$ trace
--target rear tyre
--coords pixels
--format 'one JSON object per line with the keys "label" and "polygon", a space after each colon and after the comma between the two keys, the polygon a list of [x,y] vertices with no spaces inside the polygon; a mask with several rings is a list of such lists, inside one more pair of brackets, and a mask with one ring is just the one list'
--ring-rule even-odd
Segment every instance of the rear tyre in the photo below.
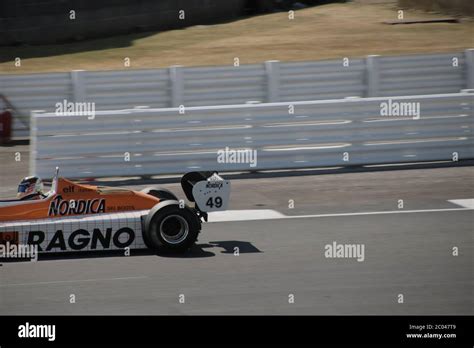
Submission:
{"label": "rear tyre", "polygon": [[173,204],[159,209],[148,221],[145,231],[147,243],[151,248],[159,252],[182,253],[188,250],[196,242],[200,229],[200,223],[194,212],[188,207],[180,208],[179,205]]}

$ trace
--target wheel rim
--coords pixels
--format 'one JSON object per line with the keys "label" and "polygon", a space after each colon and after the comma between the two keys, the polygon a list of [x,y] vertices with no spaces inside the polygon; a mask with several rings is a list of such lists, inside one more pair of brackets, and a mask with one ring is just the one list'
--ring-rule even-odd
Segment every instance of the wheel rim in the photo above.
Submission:
{"label": "wheel rim", "polygon": [[185,240],[188,235],[189,231],[189,227],[188,223],[185,218],[179,215],[168,215],[161,221],[159,230],[161,236],[167,243],[172,244],[178,244]]}

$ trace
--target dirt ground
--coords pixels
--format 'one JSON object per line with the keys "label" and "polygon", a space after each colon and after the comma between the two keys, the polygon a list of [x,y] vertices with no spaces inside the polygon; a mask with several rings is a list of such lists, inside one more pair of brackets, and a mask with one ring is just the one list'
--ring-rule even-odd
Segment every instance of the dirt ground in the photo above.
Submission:
{"label": "dirt ground", "polygon": [[[66,71],[77,69],[100,70],[164,67],[177,64],[187,66],[212,65],[229,65],[234,63],[234,58],[239,57],[240,64],[259,63],[267,60],[296,61],[315,60],[346,57],[357,57],[373,54],[387,55],[457,51],[474,47],[474,20],[466,18],[459,23],[444,23],[393,25],[382,24],[387,20],[396,20],[399,14],[395,2],[378,0],[330,4],[295,11],[293,19],[285,12],[250,17],[216,25],[196,26],[184,29],[158,33],[143,33],[60,45],[8,47],[2,47],[0,55],[0,73],[20,73]],[[406,9],[403,14],[405,19],[446,17],[445,14],[428,13]],[[21,66],[16,68],[14,62],[15,57],[21,58]],[[130,60],[130,67],[124,67],[124,60],[127,56]]]}

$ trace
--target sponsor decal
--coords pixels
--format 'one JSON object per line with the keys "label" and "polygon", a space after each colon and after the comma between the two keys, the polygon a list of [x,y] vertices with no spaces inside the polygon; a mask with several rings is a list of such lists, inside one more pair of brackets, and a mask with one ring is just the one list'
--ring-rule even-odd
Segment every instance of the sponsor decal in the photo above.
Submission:
{"label": "sponsor decal", "polygon": [[31,231],[28,233],[27,244],[38,246],[39,251],[50,251],[53,249],[59,249],[62,251],[78,251],[86,249],[89,250],[97,250],[99,244],[104,249],[108,249],[113,248],[122,249],[131,245],[135,239],[135,231],[128,227],[123,227],[112,233],[112,228],[108,228],[103,232],[98,228],[94,228],[92,232],[84,229],[78,229],[74,231],[66,238],[62,230],[57,230],[54,234],[48,241],[44,249],[42,245],[45,240],[47,234],[43,231]]}
{"label": "sponsor decal", "polygon": [[75,187],[71,185],[67,187],[64,187],[63,189],[63,193],[74,193],[75,191]]}
{"label": "sponsor decal", "polygon": [[87,214],[92,214],[105,213],[106,202],[105,199],[95,199],[83,200],[83,199],[67,201],[68,200],[63,200],[61,196],[57,196],[54,200],[51,201],[48,214],[50,216],[78,215]]}
{"label": "sponsor decal", "polygon": [[18,338],[46,338],[50,341],[55,341],[56,333],[56,325],[37,325],[26,322],[25,324],[19,325],[18,330]]}
{"label": "sponsor decal", "polygon": [[132,205],[128,205],[130,206],[118,206],[116,210],[119,211],[128,211],[135,210],[135,207]]}
{"label": "sponsor decal", "polygon": [[223,184],[223,181],[207,181],[206,188],[220,188],[218,189],[222,188]]}

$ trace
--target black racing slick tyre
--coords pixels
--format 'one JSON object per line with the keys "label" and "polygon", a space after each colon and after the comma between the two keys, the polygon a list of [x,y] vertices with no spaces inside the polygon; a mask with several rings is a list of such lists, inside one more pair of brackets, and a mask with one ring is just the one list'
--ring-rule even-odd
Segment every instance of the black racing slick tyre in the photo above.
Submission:
{"label": "black racing slick tyre", "polygon": [[201,228],[200,220],[193,211],[187,206],[181,208],[176,204],[171,204],[158,209],[156,212],[150,211],[152,215],[147,218],[144,234],[148,246],[154,250],[159,252],[172,253],[181,253],[185,252],[193,246],[196,241]]}

